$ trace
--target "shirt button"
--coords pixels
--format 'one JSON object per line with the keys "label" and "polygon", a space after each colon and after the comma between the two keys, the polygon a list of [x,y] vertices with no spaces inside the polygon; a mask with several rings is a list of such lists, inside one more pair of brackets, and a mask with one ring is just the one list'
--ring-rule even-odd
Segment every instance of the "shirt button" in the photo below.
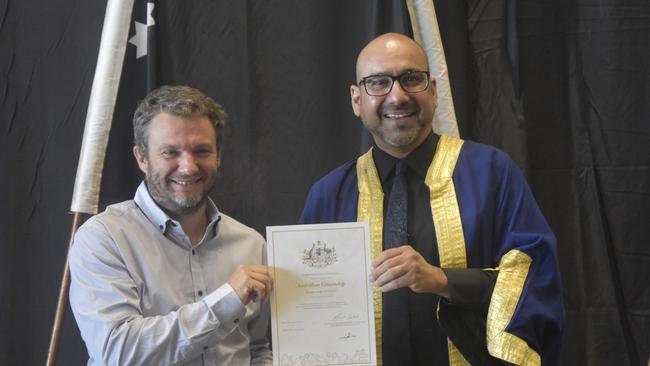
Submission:
{"label": "shirt button", "polygon": [[199,290],[198,293],[199,296],[202,296],[203,295],[203,291]]}
{"label": "shirt button", "polygon": [[234,321],[234,323],[238,323],[239,322],[239,318],[235,318]]}
{"label": "shirt button", "polygon": [[159,227],[162,231],[163,228],[163,225],[159,225]]}
{"label": "shirt button", "polygon": [[208,349],[208,346],[204,346],[203,349],[205,351],[209,350]]}
{"label": "shirt button", "polygon": [[192,249],[191,251],[192,255],[195,255],[195,249]]}

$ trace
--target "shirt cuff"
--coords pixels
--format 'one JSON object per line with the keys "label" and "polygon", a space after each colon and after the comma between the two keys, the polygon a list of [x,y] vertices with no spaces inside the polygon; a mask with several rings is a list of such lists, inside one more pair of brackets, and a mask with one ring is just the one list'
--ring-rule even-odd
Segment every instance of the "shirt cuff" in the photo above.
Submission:
{"label": "shirt cuff", "polygon": [[244,316],[246,312],[246,308],[245,307],[232,287],[227,283],[226,283],[202,299],[202,300],[210,310],[212,314],[218,321],[223,332],[227,334],[233,331],[238,325],[240,321]]}
{"label": "shirt cuff", "polygon": [[455,268],[444,268],[445,275],[447,276],[448,284],[449,298],[448,302],[453,305],[459,306],[465,308],[479,310],[487,310],[489,305],[496,280],[498,272],[493,270],[485,270],[474,268],[465,269]]}

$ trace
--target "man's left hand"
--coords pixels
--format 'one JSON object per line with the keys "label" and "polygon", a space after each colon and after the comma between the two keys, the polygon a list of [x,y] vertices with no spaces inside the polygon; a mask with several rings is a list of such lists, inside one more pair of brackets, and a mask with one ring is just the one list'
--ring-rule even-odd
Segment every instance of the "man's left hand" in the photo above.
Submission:
{"label": "man's left hand", "polygon": [[447,280],[446,276],[440,268],[431,265],[422,257],[420,253],[407,244],[400,247],[388,249],[382,252],[372,263],[372,269],[369,280],[376,286],[380,288],[383,293],[404,287],[409,287],[413,292],[420,293],[435,293],[442,296],[448,297]]}

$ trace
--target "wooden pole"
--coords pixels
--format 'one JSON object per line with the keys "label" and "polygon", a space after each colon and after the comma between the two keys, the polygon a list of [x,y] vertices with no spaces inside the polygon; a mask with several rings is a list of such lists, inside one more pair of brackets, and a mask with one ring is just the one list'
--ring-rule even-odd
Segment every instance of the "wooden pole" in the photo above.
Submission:
{"label": "wooden pole", "polygon": [[[55,366],[59,340],[61,334],[67,301],[70,282],[70,274],[66,253],[66,258],[62,281],[60,289],[51,337],[46,366]],[[72,245],[75,233],[84,220],[84,214],[76,212],[74,214],[71,233],[69,242],[68,251]]]}
{"label": "wooden pole", "polygon": [[[115,104],[117,97],[119,85],[130,26],[134,0],[107,0],[106,5],[106,10],[100,43],[96,67],[91,90],[74,188],[71,206],[74,216],[68,251],[73,243],[74,234],[83,221],[84,213],[97,213],[98,207],[102,173]],[[51,366],[55,364],[69,289],[70,275],[66,256],[64,271],[57,306],[46,365]]]}

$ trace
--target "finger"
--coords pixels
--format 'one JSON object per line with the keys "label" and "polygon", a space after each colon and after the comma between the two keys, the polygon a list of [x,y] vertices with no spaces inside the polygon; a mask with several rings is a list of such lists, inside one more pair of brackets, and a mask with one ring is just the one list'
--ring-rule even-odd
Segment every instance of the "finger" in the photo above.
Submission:
{"label": "finger", "polygon": [[380,288],[392,281],[394,281],[403,277],[408,273],[406,266],[402,265],[392,267],[386,271],[377,278],[374,283],[375,286]]}
{"label": "finger", "polygon": [[399,256],[394,256],[386,260],[378,266],[374,268],[371,272],[370,279],[371,282],[375,282],[380,277],[392,268],[403,265],[405,261],[404,255],[397,255]]}
{"label": "finger", "polygon": [[233,274],[231,277],[240,281],[244,281],[244,282],[250,278],[258,278],[269,277],[268,271],[264,270],[256,270],[248,266],[240,266]]}
{"label": "finger", "polygon": [[266,266],[260,266],[252,271],[247,272],[247,276],[260,282],[264,283],[266,288],[267,292],[271,291],[273,287],[273,279],[270,272]]}
{"label": "finger", "polygon": [[273,285],[273,281],[271,276],[267,274],[259,273],[251,273],[249,277],[251,279],[263,284],[267,292],[271,292]]}
{"label": "finger", "polygon": [[254,273],[269,274],[269,271],[267,266],[263,265],[246,265],[245,267],[250,270],[250,272]]}
{"label": "finger", "polygon": [[272,288],[272,280],[267,266],[261,265],[239,265],[231,277],[229,283],[236,291],[243,303],[248,303],[253,296],[257,302],[257,300],[267,298]]}
{"label": "finger", "polygon": [[265,283],[259,281],[251,280],[247,286],[247,291],[249,295],[249,299],[254,302],[263,301],[267,298],[268,294],[269,294],[268,287]]}
{"label": "finger", "polygon": [[420,263],[426,263],[420,253],[416,251],[410,246],[404,246],[395,249],[401,249],[398,255],[385,260],[382,264],[375,268],[378,272],[378,274],[384,273],[391,268],[396,267],[402,265],[412,268]]}
{"label": "finger", "polygon": [[380,287],[381,292],[387,292],[395,290],[401,288],[406,287],[410,287],[406,285],[404,280],[405,276],[401,276],[403,277],[398,278],[387,283]]}
{"label": "finger", "polygon": [[384,251],[377,257],[372,261],[372,267],[375,268],[380,265],[387,260],[396,256],[400,255],[402,250],[401,247],[397,247],[399,248],[391,248]]}
{"label": "finger", "polygon": [[231,276],[228,283],[235,291],[244,305],[249,302],[249,290],[251,283],[253,280],[246,272],[244,269],[238,268]]}
{"label": "finger", "polygon": [[245,264],[247,265],[239,265],[236,270],[235,272],[248,273],[268,273],[268,267],[264,265]]}

